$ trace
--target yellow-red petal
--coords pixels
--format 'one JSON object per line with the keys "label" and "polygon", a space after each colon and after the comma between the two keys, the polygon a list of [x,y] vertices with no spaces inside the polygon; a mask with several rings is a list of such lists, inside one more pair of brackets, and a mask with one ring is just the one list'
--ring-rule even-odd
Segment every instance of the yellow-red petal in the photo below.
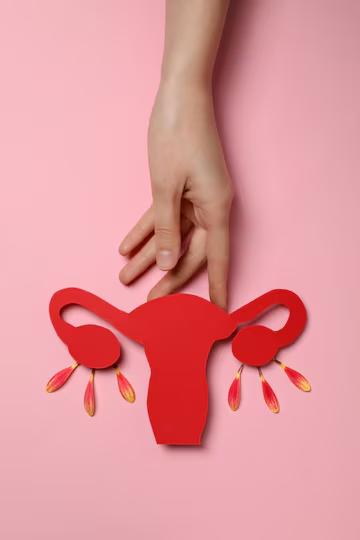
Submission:
{"label": "yellow-red petal", "polygon": [[240,393],[241,395],[240,389],[241,371],[242,373],[243,366],[241,366],[239,370],[238,370],[232,383],[229,389],[228,396],[228,401],[230,408],[234,411],[235,411],[239,408],[240,402]]}
{"label": "yellow-red petal", "polygon": [[94,380],[94,370],[92,370],[89,381],[86,388],[84,396],[84,406],[86,411],[90,416],[94,416],[95,412],[95,401]]}
{"label": "yellow-red petal", "polygon": [[296,387],[305,392],[307,392],[311,391],[311,387],[310,383],[302,374],[291,368],[283,364],[280,365],[288,377],[289,379]]}
{"label": "yellow-red petal", "polygon": [[262,372],[263,371],[259,370],[259,373],[262,384],[262,388],[264,399],[270,411],[276,414],[280,411],[280,408],[278,400],[273,390],[269,384],[264,377]]}
{"label": "yellow-red petal", "polygon": [[119,390],[124,399],[132,404],[135,400],[136,396],[135,397],[135,392],[132,386],[126,378],[117,367],[116,369],[116,373]]}
{"label": "yellow-red petal", "polygon": [[54,375],[48,382],[46,388],[47,392],[51,393],[57,390],[62,387],[69,378],[78,365],[76,361],[72,365],[65,368]]}

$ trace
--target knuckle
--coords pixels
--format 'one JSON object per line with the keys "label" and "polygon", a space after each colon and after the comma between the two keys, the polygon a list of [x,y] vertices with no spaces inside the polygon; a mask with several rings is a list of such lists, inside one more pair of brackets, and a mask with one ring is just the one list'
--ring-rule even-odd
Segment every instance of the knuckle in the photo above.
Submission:
{"label": "knuckle", "polygon": [[177,187],[176,183],[167,177],[163,176],[157,176],[156,178],[152,179],[151,183],[153,192],[156,198],[162,198],[171,199],[176,197],[177,193]]}
{"label": "knuckle", "polygon": [[224,209],[229,209],[233,201],[234,196],[234,192],[232,187],[229,183],[226,188],[223,191],[220,197],[219,198],[219,206]]}
{"label": "knuckle", "polygon": [[157,225],[159,226],[155,226],[155,236],[168,240],[173,240],[174,237],[176,233],[175,230],[170,227]]}
{"label": "knuckle", "polygon": [[217,227],[226,227],[229,221],[229,206],[217,205],[212,209],[211,218],[211,224]]}
{"label": "knuckle", "polygon": [[158,176],[154,179],[152,179],[152,185],[153,189],[157,194],[166,193],[171,193],[172,189],[172,186],[170,182],[166,178],[161,176]]}
{"label": "knuckle", "polygon": [[230,212],[233,199],[233,195],[232,191],[227,191],[227,190],[217,194],[214,198],[214,202],[209,206],[209,210],[208,214],[210,223],[216,226],[226,226],[229,221]]}

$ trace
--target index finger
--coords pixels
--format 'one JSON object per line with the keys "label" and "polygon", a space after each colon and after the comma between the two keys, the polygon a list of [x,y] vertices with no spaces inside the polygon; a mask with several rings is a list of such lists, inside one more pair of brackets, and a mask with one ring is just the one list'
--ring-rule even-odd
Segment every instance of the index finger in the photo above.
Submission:
{"label": "index finger", "polygon": [[208,228],[207,243],[207,263],[209,286],[209,292],[210,300],[225,310],[227,306],[227,287],[229,264],[229,227],[226,225]]}

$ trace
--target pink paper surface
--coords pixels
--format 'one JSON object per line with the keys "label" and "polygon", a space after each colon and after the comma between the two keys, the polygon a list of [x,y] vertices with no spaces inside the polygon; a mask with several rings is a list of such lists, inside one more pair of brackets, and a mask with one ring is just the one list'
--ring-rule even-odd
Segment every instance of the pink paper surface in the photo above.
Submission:
{"label": "pink paper surface", "polygon": [[[71,363],[67,351],[52,329],[46,306],[53,291],[69,285],[88,289],[127,311],[140,304],[160,273],[155,269],[130,289],[120,285],[117,278],[122,262],[116,250],[122,236],[150,201],[146,148],[147,121],[159,78],[163,30],[163,1],[67,0],[13,0],[0,3],[0,164],[1,295],[0,536],[6,540],[84,538],[174,540],[236,538],[285,540],[359,538],[359,354],[356,344],[359,331],[360,123],[359,23],[360,4],[355,0],[234,1],[216,72],[217,113],[229,164],[238,195],[233,214],[233,255],[231,271],[231,311],[274,286],[298,291],[309,309],[309,325],[302,338],[279,358],[308,377],[314,389],[309,395],[297,391],[277,366],[266,368],[266,376],[279,397],[281,412],[277,417],[266,410],[256,370],[244,369],[241,408],[234,414],[227,405],[227,391],[238,367],[229,343],[218,344],[209,361],[210,411],[203,448],[168,448],[155,445],[147,417],[146,394],[149,370],[142,348],[122,338],[125,354],[123,368],[136,389],[137,401],[131,407],[119,397],[113,372],[96,374],[97,412],[93,419],[83,413],[82,399],[89,372],[80,367],[66,386],[53,396],[43,390],[51,374]],[[207,296],[206,276],[201,274],[185,291]],[[69,318],[75,324],[95,319],[78,311]]]}

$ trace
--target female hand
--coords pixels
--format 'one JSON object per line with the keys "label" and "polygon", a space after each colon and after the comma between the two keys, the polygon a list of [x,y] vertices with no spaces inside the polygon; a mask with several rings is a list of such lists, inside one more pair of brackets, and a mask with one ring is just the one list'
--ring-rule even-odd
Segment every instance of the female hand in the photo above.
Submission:
{"label": "female hand", "polygon": [[[168,294],[179,288],[207,262],[210,299],[221,307],[226,307],[229,254],[229,216],[232,199],[232,190],[215,122],[211,90],[202,85],[183,85],[167,81],[160,86],[151,117],[148,138],[149,161],[153,196],[153,203],[121,243],[120,252],[124,255],[130,255],[130,259],[120,273],[122,283],[129,284],[155,262],[166,274],[149,293],[149,299]],[[145,244],[132,257],[131,254],[146,240]]]}
{"label": "female hand", "polygon": [[232,191],[214,116],[211,81],[214,63],[224,24],[229,0],[193,0],[189,2],[166,0],[165,42],[161,82],[151,116],[148,135],[148,147],[153,199],[153,203],[121,243],[120,253],[129,256],[129,261],[120,273],[120,280],[127,285],[155,262],[166,274],[149,293],[149,299],[168,294],[182,286],[203,264],[207,263],[210,297],[213,302],[225,308],[227,299],[227,279],[229,259],[229,216],[232,197]]}

